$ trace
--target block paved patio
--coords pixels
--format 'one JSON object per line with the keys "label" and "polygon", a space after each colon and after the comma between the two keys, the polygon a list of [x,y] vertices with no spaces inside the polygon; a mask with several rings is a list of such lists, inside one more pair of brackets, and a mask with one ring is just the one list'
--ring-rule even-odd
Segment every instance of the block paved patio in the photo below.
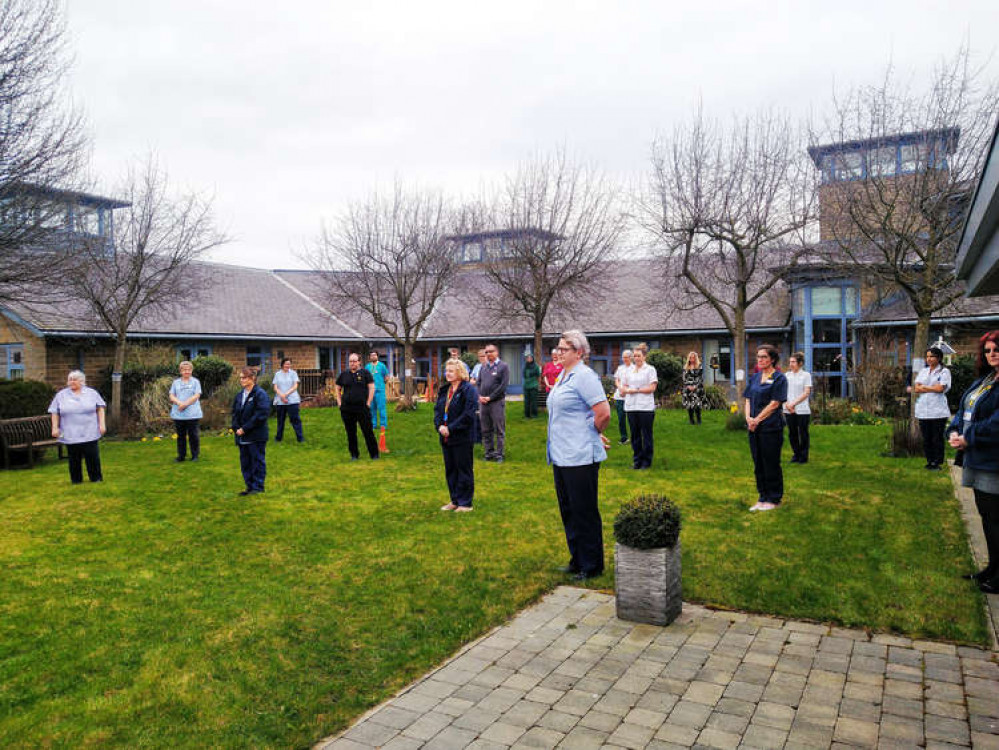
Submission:
{"label": "block paved patio", "polygon": [[808,748],[973,748],[999,750],[999,654],[992,651],[775,618],[717,611],[686,604],[681,618],[665,628],[618,621],[612,595],[573,587],[561,587],[505,624],[467,646],[448,662],[364,716],[342,734],[316,744],[321,750],[560,748],[583,750],[590,748],[757,748],[764,750]]}

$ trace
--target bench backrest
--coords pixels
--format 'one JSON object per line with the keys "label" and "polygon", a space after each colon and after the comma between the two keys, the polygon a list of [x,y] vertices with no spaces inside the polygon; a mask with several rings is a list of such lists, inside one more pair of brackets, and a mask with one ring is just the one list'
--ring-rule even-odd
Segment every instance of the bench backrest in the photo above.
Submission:
{"label": "bench backrest", "polygon": [[48,414],[39,416],[4,420],[0,420],[0,436],[8,445],[21,445],[31,442],[38,442],[51,439],[51,418]]}

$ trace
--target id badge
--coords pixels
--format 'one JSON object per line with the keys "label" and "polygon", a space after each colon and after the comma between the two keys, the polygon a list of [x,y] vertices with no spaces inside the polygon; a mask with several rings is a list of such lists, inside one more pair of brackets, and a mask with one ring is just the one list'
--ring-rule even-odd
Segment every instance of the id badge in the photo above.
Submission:
{"label": "id badge", "polygon": [[970,410],[966,410],[963,414],[963,421],[966,423],[970,423],[972,420],[972,411]]}

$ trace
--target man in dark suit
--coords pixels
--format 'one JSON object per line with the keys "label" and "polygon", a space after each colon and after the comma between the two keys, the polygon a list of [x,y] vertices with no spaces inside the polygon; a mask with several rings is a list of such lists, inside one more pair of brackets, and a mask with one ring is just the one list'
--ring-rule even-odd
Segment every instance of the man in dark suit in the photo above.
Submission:
{"label": "man in dark suit", "polygon": [[240,453],[240,463],[246,489],[238,494],[242,496],[263,493],[266,473],[265,451],[268,438],[268,420],[271,404],[271,400],[265,391],[256,384],[256,370],[247,367],[240,371],[240,382],[244,389],[236,395],[233,403],[231,425]]}
{"label": "man in dark suit", "polygon": [[498,348],[496,344],[489,344],[485,349],[487,360],[480,369],[477,387],[480,394],[480,417],[485,460],[503,463],[505,454],[505,397],[510,375],[508,366],[498,358]]}

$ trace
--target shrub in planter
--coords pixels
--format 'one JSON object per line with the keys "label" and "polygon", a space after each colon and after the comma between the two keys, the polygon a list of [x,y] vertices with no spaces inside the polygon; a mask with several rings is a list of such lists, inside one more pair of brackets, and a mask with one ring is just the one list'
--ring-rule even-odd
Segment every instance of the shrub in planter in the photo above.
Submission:
{"label": "shrub in planter", "polygon": [[11,419],[42,415],[46,414],[49,406],[54,396],[54,389],[46,383],[40,381],[26,380],[0,380],[0,419]]}
{"label": "shrub in planter", "polygon": [[682,523],[680,509],[663,495],[645,494],[625,503],[614,520],[615,550],[615,582],[617,615],[619,619],[666,626],[680,614],[682,606],[681,565],[681,547],[679,537]]}

